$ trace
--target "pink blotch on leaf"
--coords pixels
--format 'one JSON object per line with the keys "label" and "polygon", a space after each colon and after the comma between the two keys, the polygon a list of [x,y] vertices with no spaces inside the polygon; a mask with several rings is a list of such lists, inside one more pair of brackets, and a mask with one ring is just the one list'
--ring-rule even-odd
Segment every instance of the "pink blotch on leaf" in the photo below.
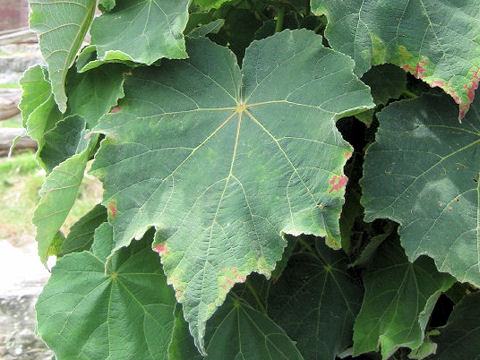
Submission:
{"label": "pink blotch on leaf", "polygon": [[419,79],[423,79],[424,78],[424,74],[423,73],[427,70],[422,66],[426,65],[426,62],[424,61],[420,61],[422,62],[417,62],[416,67],[414,74],[415,77]]}
{"label": "pink blotch on leaf", "polygon": [[111,201],[108,206],[109,212],[110,210],[111,218],[114,219],[117,215],[117,205],[115,201]]}
{"label": "pink blotch on leaf", "polygon": [[467,92],[468,99],[468,103],[466,104],[461,104],[460,108],[459,119],[461,120],[465,115],[468,112],[470,105],[473,101],[475,96],[475,92],[478,88],[479,84],[479,70],[477,70],[473,72],[473,78],[470,82],[470,85],[465,85],[464,88]]}
{"label": "pink blotch on leaf", "polygon": [[110,112],[112,114],[114,114],[121,110],[121,107],[117,105],[118,106],[116,106],[113,108],[112,109]]}
{"label": "pink blotch on leaf", "polygon": [[166,243],[160,243],[160,244],[153,248],[153,250],[157,252],[160,255],[165,254],[169,254],[169,250]]}
{"label": "pink blotch on leaf", "polygon": [[348,178],[344,175],[338,176],[334,175],[334,176],[330,182],[330,185],[332,185],[329,191],[329,193],[332,193],[334,191],[338,191],[345,187],[348,181]]}
{"label": "pink blotch on leaf", "polygon": [[346,152],[344,155],[344,156],[347,160],[351,158],[352,154],[350,152]]}

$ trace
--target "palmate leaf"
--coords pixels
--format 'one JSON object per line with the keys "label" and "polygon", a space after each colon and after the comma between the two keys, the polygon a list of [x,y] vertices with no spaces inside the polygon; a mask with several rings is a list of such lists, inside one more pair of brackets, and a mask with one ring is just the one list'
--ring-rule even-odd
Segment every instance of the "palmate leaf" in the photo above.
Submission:
{"label": "palmate leaf", "polygon": [[318,14],[326,14],[329,21],[325,34],[332,47],[353,57],[356,64],[356,74],[363,75],[371,66],[389,62],[399,66],[434,87],[439,86],[460,105],[459,117],[463,118],[473,100],[480,76],[480,24],[478,20],[480,13],[480,3],[476,0],[455,1],[449,0],[404,0],[390,1],[368,0],[363,1],[355,0],[338,1],[334,0],[311,0],[312,11]]}
{"label": "palmate leaf", "polygon": [[188,7],[191,0],[164,0],[160,1],[144,0],[116,0],[115,5],[110,11],[95,19],[91,28],[92,43],[96,48],[98,59],[102,61],[133,61],[150,65],[161,58],[182,59],[187,57],[183,34],[188,18]]}
{"label": "palmate leaf", "polygon": [[413,263],[409,262],[397,240],[390,238],[381,245],[363,277],[366,291],[361,310],[355,322],[354,333],[354,354],[358,355],[364,353],[381,349],[382,359],[388,359],[400,346],[415,349],[421,346],[424,340],[424,331],[438,297],[454,283],[455,279],[447,274],[438,273],[431,259],[424,256]]}
{"label": "palmate leaf", "polygon": [[55,100],[61,112],[65,112],[67,105],[67,98],[65,90],[65,82],[68,70],[73,63],[92,21],[96,6],[96,0],[29,0],[32,11],[30,18],[30,25],[31,29],[38,33],[40,49],[45,60],[48,66],[49,75]]}
{"label": "palmate leaf", "polygon": [[393,103],[383,110],[378,116],[380,124],[375,143],[368,148],[364,165],[363,192],[362,201],[366,211],[366,220],[371,221],[376,218],[389,218],[400,223],[401,242],[411,262],[424,254],[433,258],[439,271],[451,273],[460,281],[480,285],[480,226],[479,180],[480,158],[480,100],[475,101],[463,124],[452,122],[456,115],[456,107],[447,97],[423,96],[418,99]]}
{"label": "palmate leaf", "polygon": [[316,257],[312,254],[304,254],[296,255],[291,258],[288,266],[277,283],[270,287],[269,295],[268,312],[272,317],[297,343],[299,349],[307,360],[334,360],[339,353],[352,344],[353,324],[360,307],[363,291],[359,280],[354,277],[347,271],[348,259],[343,252],[331,250],[318,239],[316,245]]}
{"label": "palmate leaf", "polygon": [[462,360],[467,359],[476,360],[480,359],[480,293],[477,293],[466,296],[457,304],[449,318],[446,326],[440,329],[440,336],[433,336],[433,341],[438,344],[437,355],[427,358],[433,360]]}
{"label": "palmate leaf", "polygon": [[265,40],[255,42],[248,48],[241,71],[232,52],[205,39],[191,40],[188,49],[190,60],[164,62],[160,67],[135,70],[126,83],[126,96],[120,105],[122,111],[102,118],[96,130],[106,135],[92,168],[104,183],[104,202],[114,229],[115,249],[128,245],[133,237],[140,238],[151,225],[157,228],[156,250],[160,253],[169,283],[173,284],[198,348],[204,352],[203,337],[207,320],[223,302],[227,293],[236,282],[241,282],[253,271],[269,276],[287,243],[280,237],[282,232],[293,234],[307,233],[326,237],[331,246],[340,247],[339,219],[346,180],[342,169],[352,150],[335,128],[335,119],[373,106],[368,89],[352,74],[353,62],[345,56],[323,47],[321,38],[310,31],[285,31]]}
{"label": "palmate leaf", "polygon": [[40,296],[36,305],[38,324],[38,332],[50,348],[54,350],[58,360],[68,360],[72,359],[93,360],[113,359],[120,360],[140,359],[151,360],[168,360],[168,347],[173,329],[176,304],[172,289],[167,284],[157,256],[150,248],[151,240],[145,239],[119,251],[106,264],[106,259],[112,248],[112,229],[106,222],[95,231],[95,240],[92,251],[69,254],[58,260],[51,277]]}

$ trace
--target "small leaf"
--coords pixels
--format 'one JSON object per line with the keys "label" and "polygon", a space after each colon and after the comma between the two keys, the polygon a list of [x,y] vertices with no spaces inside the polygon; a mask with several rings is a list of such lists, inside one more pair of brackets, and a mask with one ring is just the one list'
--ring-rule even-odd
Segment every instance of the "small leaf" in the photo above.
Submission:
{"label": "small leaf", "polygon": [[188,21],[188,7],[191,0],[160,1],[142,0],[116,0],[116,6],[110,11],[95,19],[91,28],[92,39],[91,43],[96,47],[98,59],[102,61],[132,61],[149,65],[162,58],[187,58],[183,36],[183,31]]}
{"label": "small leaf", "polygon": [[[37,229],[36,235],[36,239],[38,243],[38,251],[42,262],[46,261],[50,255],[55,255],[60,250],[58,245],[54,242],[56,234],[64,222],[76,199],[90,153],[97,143],[98,135],[96,135],[87,140],[82,136],[74,138],[79,142],[70,145],[75,149],[75,153],[70,157],[53,168],[47,177],[40,191],[40,200],[34,214],[33,222]],[[60,126],[51,130],[59,136],[66,130],[72,128],[79,130],[76,126],[81,118],[75,116],[71,116],[59,122]],[[65,149],[71,146],[60,146],[59,151],[62,157],[64,154]],[[86,125],[84,119],[82,125]]]}
{"label": "small leaf", "polygon": [[377,351],[380,346],[383,359],[388,359],[400,346],[415,349],[422,345],[424,338],[424,332],[437,298],[455,282],[454,278],[446,274],[438,273],[431,259],[423,257],[413,263],[409,262],[398,242],[390,239],[380,246],[374,259],[364,275],[365,295],[361,310],[355,322],[354,331],[354,354],[357,355],[371,351]]}
{"label": "small leaf", "polygon": [[72,115],[56,123],[55,127],[49,131],[45,133],[43,139],[45,143],[43,147],[39,151],[39,156],[45,165],[48,172],[50,172],[58,165],[76,154],[82,152],[89,140],[84,137],[87,135],[86,129],[86,121],[81,117],[76,115]]}
{"label": "small leaf", "polygon": [[59,111],[51,92],[51,86],[47,76],[47,70],[38,65],[26,70],[20,81],[23,90],[22,97],[19,107],[22,112],[23,125],[27,130],[27,134],[33,139],[39,143],[40,148],[44,142],[43,137],[44,133],[53,128],[62,115]]}
{"label": "small leaf", "polygon": [[199,25],[199,26],[192,29],[187,35],[188,37],[193,38],[198,38],[203,37],[209,34],[216,33],[218,33],[221,28],[222,28],[224,24],[224,20],[222,19],[218,19],[203,25]]}
{"label": "small leaf", "polygon": [[107,210],[101,205],[96,205],[76,223],[72,226],[68,235],[63,242],[61,249],[58,254],[58,256],[63,256],[72,252],[78,252],[86,250],[89,250],[93,242],[95,229],[103,223],[107,221]]}
{"label": "small leaf", "polygon": [[470,359],[475,360],[479,358],[480,350],[480,293],[476,292],[463,298],[455,307],[449,318],[447,325],[443,328],[440,328],[440,335],[432,337],[438,345],[437,353],[433,359],[438,360],[461,360]]}
{"label": "small leaf", "polygon": [[334,360],[336,356],[352,344],[353,324],[360,307],[363,292],[359,280],[352,276],[347,270],[349,261],[343,252],[330,249],[317,239],[317,254],[302,254],[293,256],[279,281],[270,287],[269,296],[268,312],[272,317],[287,333],[290,337],[296,341],[299,349],[307,360],[311,359],[320,360]]}
{"label": "small leaf", "polygon": [[312,11],[317,14],[326,14],[329,22],[325,32],[326,37],[333,48],[352,56],[356,64],[356,75],[362,75],[372,66],[390,62],[402,68],[433,87],[440,87],[459,104],[459,117],[463,118],[472,103],[479,82],[480,60],[480,49],[478,42],[480,35],[480,7],[477,0],[453,1],[425,0],[405,0],[389,1],[367,0],[363,1],[353,0],[338,1],[334,0],[311,0]]}
{"label": "small leaf", "polygon": [[30,25],[31,29],[38,33],[40,49],[45,60],[48,66],[49,75],[55,100],[61,112],[64,113],[67,106],[67,98],[65,90],[65,82],[68,70],[73,63],[91,23],[96,7],[96,0],[73,0],[69,1],[57,0],[29,0],[32,11],[30,18]]}
{"label": "small leaf", "polygon": [[194,0],[194,3],[202,7],[207,10],[214,8],[218,8],[222,5],[227,2],[228,2],[233,0]]}
{"label": "small leaf", "polygon": [[167,351],[173,330],[175,303],[172,289],[167,284],[157,257],[150,249],[150,242],[145,239],[117,252],[109,263],[105,264],[106,256],[111,252],[112,242],[111,226],[106,223],[97,228],[93,250],[69,254],[57,261],[57,265],[53,268],[51,278],[45,287],[36,304],[39,334],[51,349],[55,351],[58,360],[81,359],[104,360],[109,359],[122,360],[139,359],[164,360],[168,359]]}
{"label": "small leaf", "polygon": [[389,218],[401,224],[399,231],[402,245],[411,262],[424,254],[433,258],[439,271],[450,273],[460,281],[480,285],[480,250],[478,246],[480,239],[478,228],[480,205],[478,200],[480,159],[480,135],[479,126],[480,100],[474,103],[463,124],[455,124],[456,107],[448,97],[423,96],[417,99],[392,103],[377,115],[380,124],[375,143],[368,148],[364,165],[363,192],[362,202],[366,211],[366,220],[371,221],[377,218]]}
{"label": "small leaf", "polygon": [[325,235],[330,246],[340,247],[339,219],[346,180],[343,167],[352,149],[342,138],[335,126],[335,119],[373,106],[368,89],[352,74],[353,63],[350,59],[323,46],[321,37],[309,31],[285,31],[265,40],[254,42],[247,51],[243,64],[243,77],[232,52],[203,38],[190,41],[188,60],[163,62],[161,66],[135,70],[126,82],[126,96],[120,105],[123,110],[102,118],[96,130],[106,134],[92,168],[105,184],[104,203],[109,210],[109,220],[114,228],[115,250],[129,244],[132,238],[139,238],[151,225],[157,228],[155,246],[161,257],[168,280],[173,285],[199,349],[204,352],[203,337],[206,322],[224,300],[229,290],[253,271],[269,276],[282,254],[285,243],[280,233]]}

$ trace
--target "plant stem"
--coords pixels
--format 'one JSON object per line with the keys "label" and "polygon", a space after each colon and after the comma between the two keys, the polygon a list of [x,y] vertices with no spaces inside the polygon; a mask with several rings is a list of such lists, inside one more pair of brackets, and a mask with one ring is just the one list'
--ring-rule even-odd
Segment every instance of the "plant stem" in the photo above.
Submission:
{"label": "plant stem", "polygon": [[282,31],[283,27],[283,25],[285,9],[284,7],[280,7],[278,11],[276,22],[276,25],[275,32],[279,32]]}
{"label": "plant stem", "polygon": [[246,285],[249,290],[255,299],[259,307],[263,313],[265,313],[267,312],[265,307],[263,303],[259,297],[255,289],[250,282],[250,281],[246,280]]}
{"label": "plant stem", "polygon": [[401,94],[404,95],[410,98],[414,98],[418,97],[418,95],[408,90],[406,90]]}
{"label": "plant stem", "polygon": [[297,240],[300,243],[314,256],[317,258],[319,258],[317,253],[316,250],[313,249],[310,244],[303,239],[301,238],[303,237],[298,237]]}

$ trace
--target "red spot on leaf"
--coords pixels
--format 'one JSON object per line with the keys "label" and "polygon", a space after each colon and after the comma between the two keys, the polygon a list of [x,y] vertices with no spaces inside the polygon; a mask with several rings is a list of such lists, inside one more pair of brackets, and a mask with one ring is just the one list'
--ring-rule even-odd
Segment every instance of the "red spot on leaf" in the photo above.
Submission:
{"label": "red spot on leaf", "polygon": [[344,156],[347,160],[350,159],[352,154],[350,152],[346,152],[344,155]]}
{"label": "red spot on leaf", "polygon": [[111,201],[108,206],[108,209],[110,213],[110,218],[113,219],[117,216],[117,206],[116,201]]}
{"label": "red spot on leaf", "polygon": [[465,85],[464,88],[467,92],[468,102],[465,104],[461,104],[460,107],[459,119],[461,120],[465,115],[468,112],[470,105],[473,101],[475,96],[475,92],[478,88],[479,84],[479,71],[478,69],[474,71],[473,72],[473,77],[469,85]]}
{"label": "red spot on leaf", "polygon": [[334,191],[338,191],[345,187],[348,181],[348,178],[344,175],[338,176],[334,175],[334,176],[330,182],[330,185],[332,185],[329,191],[329,193],[332,193]]}
{"label": "red spot on leaf", "polygon": [[403,69],[408,72],[413,72],[413,70],[411,66],[407,64],[405,65],[403,65],[402,68]]}
{"label": "red spot on leaf", "polygon": [[121,110],[121,107],[117,105],[118,106],[116,106],[113,108],[112,109],[110,112],[112,114],[114,114]]}
{"label": "red spot on leaf", "polygon": [[182,296],[184,292],[185,291],[179,290],[178,289],[175,293],[175,298],[176,296],[177,301],[180,301]]}
{"label": "red spot on leaf", "polygon": [[169,250],[166,243],[164,242],[165,243],[161,243],[152,249],[155,251],[160,255],[165,254],[169,254]]}
{"label": "red spot on leaf", "polygon": [[433,81],[429,82],[429,84],[432,88],[435,87],[439,87],[443,88],[445,86],[445,82],[443,81]]}
{"label": "red spot on leaf", "polygon": [[424,77],[424,72],[427,70],[422,66],[426,65],[426,62],[424,61],[420,61],[422,62],[417,62],[415,72],[414,71],[414,76],[419,79],[423,79]]}
{"label": "red spot on leaf", "polygon": [[94,133],[95,132],[89,132],[89,133],[85,135],[85,139],[89,139]]}

